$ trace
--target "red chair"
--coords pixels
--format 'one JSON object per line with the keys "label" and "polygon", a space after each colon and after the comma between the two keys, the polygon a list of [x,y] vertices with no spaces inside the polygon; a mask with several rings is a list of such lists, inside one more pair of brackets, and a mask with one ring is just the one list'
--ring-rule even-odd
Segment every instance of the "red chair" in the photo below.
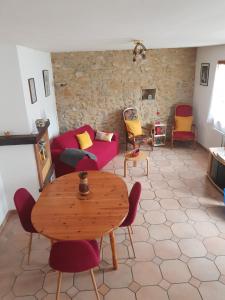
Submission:
{"label": "red chair", "polygon": [[33,226],[31,220],[31,214],[34,204],[35,206],[35,201],[31,194],[24,188],[19,188],[14,195],[14,201],[19,217],[21,224],[25,231],[29,232],[30,234],[29,242],[28,247],[28,263],[29,265],[32,240],[32,234],[37,232]]}
{"label": "red chair", "polygon": [[193,116],[192,107],[191,105],[187,104],[178,104],[175,106],[174,123],[172,128],[171,139],[171,147],[173,147],[174,141],[192,141],[194,148],[196,145],[197,131],[195,126],[192,122],[191,130],[189,131],[180,131],[176,130],[176,126],[175,119],[177,117],[188,117]]}
{"label": "red chair", "polygon": [[[135,182],[135,183],[133,186],[129,195],[129,209],[128,214],[123,222],[120,226],[121,227],[127,227],[132,248],[134,256],[135,258],[135,252],[131,234],[132,233],[132,229],[131,226],[135,219],[137,211],[138,205],[140,199],[141,191],[141,185],[139,182]],[[102,246],[103,237],[102,236],[100,243],[100,250]]]}
{"label": "red chair", "polygon": [[85,271],[90,269],[91,276],[95,291],[97,299],[100,300],[96,283],[93,271],[93,268],[99,265],[100,258],[99,255],[99,251],[97,243],[94,239],[91,241],[62,241],[54,243],[52,246],[50,254],[49,263],[50,267],[58,271],[59,271],[57,286],[57,290],[56,299],[57,300],[59,299],[60,291],[61,286],[62,272],[66,272],[73,273]]}

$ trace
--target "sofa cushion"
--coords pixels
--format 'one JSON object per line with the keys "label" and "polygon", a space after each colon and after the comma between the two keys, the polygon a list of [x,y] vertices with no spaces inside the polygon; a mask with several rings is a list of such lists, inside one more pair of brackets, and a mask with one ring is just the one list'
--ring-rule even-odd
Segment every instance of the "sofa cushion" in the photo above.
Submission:
{"label": "sofa cushion", "polygon": [[79,146],[77,140],[75,136],[75,130],[72,130],[68,131],[59,136],[54,139],[54,148],[59,148],[63,150],[63,149],[70,148],[79,148]]}
{"label": "sofa cushion", "polygon": [[90,148],[93,144],[93,143],[88,132],[86,131],[80,134],[76,134],[76,136],[77,138],[81,149],[85,149]]}
{"label": "sofa cushion", "polygon": [[116,155],[117,155],[117,144],[119,144],[115,141],[111,141],[111,143],[108,142],[95,140],[92,147],[89,148],[88,151],[96,155],[97,159],[97,162],[99,169],[101,168],[107,163]]}

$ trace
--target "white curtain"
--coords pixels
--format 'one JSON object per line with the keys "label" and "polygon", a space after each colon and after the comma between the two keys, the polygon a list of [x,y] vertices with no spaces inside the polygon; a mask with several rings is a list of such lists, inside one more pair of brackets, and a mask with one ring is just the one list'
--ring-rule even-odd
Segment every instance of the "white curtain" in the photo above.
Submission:
{"label": "white curtain", "polygon": [[225,64],[218,64],[216,70],[214,84],[211,103],[211,107],[210,108],[208,121],[213,123],[214,127],[219,130],[225,132]]}

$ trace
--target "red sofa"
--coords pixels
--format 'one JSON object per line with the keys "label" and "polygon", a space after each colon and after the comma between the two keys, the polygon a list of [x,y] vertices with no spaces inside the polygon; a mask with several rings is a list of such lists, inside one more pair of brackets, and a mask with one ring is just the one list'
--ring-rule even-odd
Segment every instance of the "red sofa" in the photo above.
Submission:
{"label": "red sofa", "polygon": [[[51,149],[52,159],[55,166],[55,172],[57,177],[76,171],[100,170],[103,167],[118,154],[119,150],[119,138],[118,133],[114,133],[114,135],[111,142],[107,142],[103,141],[95,140],[95,131],[89,125],[85,125],[77,129],[71,130],[53,139],[51,145]],[[86,156],[78,162],[75,168],[72,167],[60,161],[59,157],[63,150],[67,148],[79,148],[79,144],[76,138],[76,135],[84,132],[84,130],[88,132],[93,142],[93,145],[85,150],[92,153],[96,155],[97,161],[93,160]]]}

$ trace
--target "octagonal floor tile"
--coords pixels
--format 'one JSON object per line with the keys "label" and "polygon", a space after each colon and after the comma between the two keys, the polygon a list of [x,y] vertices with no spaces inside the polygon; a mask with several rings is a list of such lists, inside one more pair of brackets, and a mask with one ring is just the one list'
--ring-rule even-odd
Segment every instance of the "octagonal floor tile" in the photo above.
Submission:
{"label": "octagonal floor tile", "polygon": [[151,225],[149,228],[149,232],[151,237],[157,240],[171,239],[170,238],[172,237],[172,233],[170,228],[167,226],[163,224],[158,224],[160,225]]}
{"label": "octagonal floor tile", "polygon": [[182,283],[190,281],[191,275],[187,266],[185,263],[179,260],[166,260],[168,261],[163,261],[161,265],[160,266],[164,279],[171,283]]}
{"label": "octagonal floor tile", "polygon": [[[56,272],[52,271],[47,274],[45,278],[43,287],[46,292],[49,293],[55,293],[57,288],[57,286],[58,272]],[[73,278],[74,274],[70,273],[63,273],[62,278],[62,282],[61,291],[64,292],[73,286]]]}
{"label": "octagonal floor tile", "polygon": [[191,257],[202,257],[206,255],[207,253],[207,251],[202,242],[196,239],[183,239],[179,241],[179,246],[184,255]]}
{"label": "octagonal floor tile", "polygon": [[220,274],[217,268],[214,263],[210,260],[205,258],[192,258],[188,263],[188,265],[193,276],[201,281],[207,281],[218,280]]}
{"label": "octagonal floor tile", "polygon": [[[136,256],[136,260],[152,260],[152,259],[155,255],[154,253],[153,246],[150,244],[146,242],[135,242],[134,245],[135,252]],[[129,251],[131,258],[133,254],[131,246],[129,246]]]}
{"label": "octagonal floor tile", "polygon": [[3,296],[10,292],[11,289],[15,279],[15,275],[12,273],[0,273],[0,299],[4,297]]}
{"label": "octagonal floor tile", "polygon": [[137,293],[137,300],[145,300],[149,299],[156,300],[169,300],[167,295],[166,291],[161,288],[157,286],[150,286],[146,287],[142,287]]}
{"label": "octagonal floor tile", "polygon": [[160,209],[160,206],[158,202],[154,200],[142,200],[140,204],[143,209],[146,210],[156,210]]}
{"label": "octagonal floor tile", "polygon": [[178,209],[180,206],[177,200],[173,199],[164,199],[160,200],[160,205],[165,209]]}
{"label": "octagonal floor tile", "polygon": [[202,299],[197,288],[196,288],[191,285],[187,283],[183,283],[179,284],[174,284],[169,288],[168,292],[170,299],[171,300],[200,300]]}
{"label": "octagonal floor tile", "polygon": [[[153,200],[155,197],[155,193],[153,191],[147,190],[142,190],[141,197],[142,200]],[[143,173],[143,170],[142,171]]]}
{"label": "octagonal floor tile", "polygon": [[[74,285],[77,289],[81,291],[84,290],[91,290],[93,289],[93,285],[91,277],[90,271],[85,271],[87,272],[83,272],[75,274],[74,281]],[[94,268],[94,273],[96,281],[97,286],[99,287],[103,282],[103,272],[96,268],[95,270]]]}
{"label": "octagonal floor tile", "polygon": [[108,270],[104,272],[104,282],[108,287],[113,288],[121,288],[129,286],[133,279],[132,277],[131,268],[124,264],[119,264],[118,269],[119,270]]}
{"label": "octagonal floor tile", "polygon": [[145,241],[149,239],[149,233],[147,229],[143,226],[132,226],[133,230],[133,233],[132,238],[134,242],[143,241]]}
{"label": "octagonal floor tile", "polygon": [[181,254],[181,253],[177,244],[177,243],[174,242],[170,240],[166,240],[164,241],[157,241],[154,245],[154,247],[156,255],[157,256],[163,259],[174,259],[178,258]]}
{"label": "octagonal floor tile", "polygon": [[123,299],[124,300],[134,300],[136,299],[135,295],[132,291],[127,288],[122,288],[124,289],[111,289],[106,295],[104,299],[107,300]]}
{"label": "octagonal floor tile", "polygon": [[193,227],[188,223],[174,223],[171,227],[172,230],[174,234],[175,235],[180,238],[191,238],[196,236],[196,233]]}
{"label": "octagonal floor tile", "polygon": [[166,216],[167,220],[168,220],[174,223],[179,222],[185,222],[187,221],[187,217],[185,213],[183,211],[179,210],[169,210],[166,212]]}
{"label": "octagonal floor tile", "polygon": [[204,240],[204,243],[209,252],[215,255],[225,255],[225,240],[221,238],[217,237],[211,237]]}
{"label": "octagonal floor tile", "polygon": [[224,300],[225,290],[225,285],[217,281],[212,281],[214,282],[207,282],[201,283],[200,287],[199,288],[200,294],[201,294],[203,299],[206,300]]}
{"label": "octagonal floor tile", "polygon": [[[125,258],[129,257],[128,256],[128,250],[126,246],[120,243],[117,243],[116,247],[117,255],[118,259]],[[102,256],[104,260],[108,262],[110,264],[112,261],[112,252],[111,245],[107,244],[103,249],[103,256]]]}
{"label": "octagonal floor tile", "polygon": [[225,256],[218,256],[217,258],[216,256],[215,263],[216,264],[218,268],[221,273],[221,274],[225,275]]}
{"label": "octagonal floor tile", "polygon": [[158,189],[160,190],[156,190],[156,193],[155,191],[157,197],[162,198],[173,198],[173,192],[171,190],[167,189]]}
{"label": "octagonal floor tile", "polygon": [[155,264],[152,262],[137,262],[132,268],[133,275],[136,282],[142,285],[151,285],[158,284],[161,280],[162,279],[159,267]]}
{"label": "octagonal floor tile", "polygon": [[202,210],[198,209],[187,209],[186,214],[187,212],[188,217],[192,220],[197,222],[202,221],[208,221],[209,219],[208,215],[207,214],[207,213]]}
{"label": "octagonal floor tile", "polygon": [[146,220],[146,222],[147,222],[151,224],[161,224],[165,222],[166,220],[165,216],[162,212],[158,211],[151,211],[146,213],[145,212],[144,216]]}
{"label": "octagonal floor tile", "polygon": [[179,201],[180,205],[185,208],[199,208],[200,204],[197,199],[198,198],[192,197],[183,197],[185,198],[180,198]]}
{"label": "octagonal floor tile", "polygon": [[206,237],[215,236],[219,234],[219,232],[216,226],[213,224],[209,222],[198,222],[194,224],[194,226],[197,232],[204,237]]}
{"label": "octagonal floor tile", "polygon": [[[46,300],[55,300],[56,298],[56,294],[49,294],[45,297],[43,298]],[[60,300],[70,300],[71,299],[68,295],[64,293],[60,293]]]}
{"label": "octagonal floor tile", "polygon": [[44,278],[44,274],[39,270],[32,270],[30,271],[25,271],[18,276],[15,282],[13,289],[15,295],[17,296],[34,295],[38,290],[42,288]]}
{"label": "octagonal floor tile", "polygon": [[[80,291],[77,295],[72,298],[74,300],[96,300],[96,295],[94,291]],[[101,300],[103,300],[103,296],[100,294],[99,293],[100,299]],[[61,298],[59,299],[61,300]]]}

